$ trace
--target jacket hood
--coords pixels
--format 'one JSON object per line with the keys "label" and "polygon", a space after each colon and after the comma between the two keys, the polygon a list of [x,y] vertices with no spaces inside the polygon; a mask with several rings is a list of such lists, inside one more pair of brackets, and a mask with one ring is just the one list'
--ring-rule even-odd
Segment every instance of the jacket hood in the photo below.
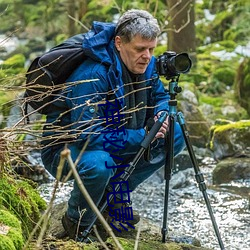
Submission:
{"label": "jacket hood", "polygon": [[108,65],[112,64],[112,60],[114,44],[115,26],[116,28],[115,24],[111,23],[107,23],[94,21],[91,30],[85,34],[84,40],[82,45],[86,55],[95,60]]}

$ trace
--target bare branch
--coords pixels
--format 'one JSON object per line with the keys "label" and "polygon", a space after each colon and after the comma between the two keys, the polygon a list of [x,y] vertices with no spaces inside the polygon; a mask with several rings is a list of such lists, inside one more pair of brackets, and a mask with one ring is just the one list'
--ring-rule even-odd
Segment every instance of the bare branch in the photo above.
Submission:
{"label": "bare branch", "polygon": [[109,225],[108,224],[96,206],[89,194],[80,178],[79,174],[78,174],[72,159],[71,157],[70,150],[68,149],[66,149],[61,152],[61,156],[62,158],[66,158],[73,173],[74,178],[77,183],[80,190],[81,191],[92,210],[93,210],[104,227],[105,229],[113,239],[115,243],[115,245],[119,248],[117,249],[123,250],[123,248],[120,244]]}

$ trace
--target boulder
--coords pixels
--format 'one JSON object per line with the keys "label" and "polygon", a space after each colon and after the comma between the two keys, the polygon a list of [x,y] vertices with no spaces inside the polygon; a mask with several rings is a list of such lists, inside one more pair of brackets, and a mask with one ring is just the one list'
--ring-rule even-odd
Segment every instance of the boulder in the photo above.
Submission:
{"label": "boulder", "polygon": [[250,157],[250,120],[241,120],[243,121],[233,122],[228,121],[227,123],[223,122],[222,124],[218,124],[218,123],[211,127],[210,140],[209,148],[213,151],[214,158],[217,160],[221,160],[228,157],[240,157],[238,156]]}
{"label": "boulder", "polygon": [[[170,235],[166,238],[166,243],[162,243],[161,238],[161,229],[157,226],[148,220],[144,218],[142,218],[140,223],[136,224],[135,229],[128,228],[128,231],[123,230],[122,233],[118,233],[114,232],[120,243],[124,249],[130,250],[134,249],[134,247],[138,231],[140,231],[139,242],[139,249],[145,249],[172,250],[177,249],[184,250],[209,250],[209,248],[203,247],[201,246],[200,241],[193,237],[183,236],[177,236],[170,232]],[[50,244],[61,249],[80,249],[80,247],[88,249],[104,249],[99,242],[94,242],[90,244],[75,242],[66,238],[64,239],[58,239],[54,236],[63,231],[61,220],[62,215],[64,214],[67,207],[67,205],[65,202],[58,204],[54,204],[51,215],[50,222],[47,231],[47,235],[42,244],[47,246]],[[105,242],[110,249],[116,249],[113,240],[110,236]]]}
{"label": "boulder", "polygon": [[242,179],[240,180],[250,179],[250,158],[243,157],[239,158],[233,158],[229,157],[219,162],[216,166],[213,172],[213,183],[216,184],[227,183],[234,180],[237,180]]}
{"label": "boulder", "polygon": [[224,120],[220,120],[211,128],[211,132],[210,149],[213,151],[214,157],[218,162],[213,172],[213,180],[214,184],[227,183],[234,180],[246,179],[250,178],[250,120],[245,120],[234,122]]}
{"label": "boulder", "polygon": [[178,98],[180,101],[178,107],[178,111],[182,112],[185,119],[185,122],[186,126],[192,145],[198,147],[202,148],[206,148],[206,146],[209,140],[209,129],[211,125],[201,111],[199,107],[198,95],[196,87],[194,84],[184,82],[183,84],[182,82],[183,88],[183,90]]}
{"label": "boulder", "polygon": [[208,121],[205,118],[202,113],[196,105],[190,102],[186,101],[181,101],[181,107],[180,109],[183,114],[185,118],[185,122],[190,139],[190,141],[193,146],[205,148],[209,140],[209,131],[210,125]]}

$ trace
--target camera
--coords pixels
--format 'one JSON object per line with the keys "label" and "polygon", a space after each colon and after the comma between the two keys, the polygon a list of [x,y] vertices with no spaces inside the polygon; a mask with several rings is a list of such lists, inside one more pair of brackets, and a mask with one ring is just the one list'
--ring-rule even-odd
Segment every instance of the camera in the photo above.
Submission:
{"label": "camera", "polygon": [[166,52],[165,52],[157,58],[156,62],[156,66],[157,72],[160,75],[165,76],[168,80],[178,76],[182,73],[187,73],[190,69],[192,65],[192,61],[187,53],[183,53],[177,54],[173,51],[168,51]]}

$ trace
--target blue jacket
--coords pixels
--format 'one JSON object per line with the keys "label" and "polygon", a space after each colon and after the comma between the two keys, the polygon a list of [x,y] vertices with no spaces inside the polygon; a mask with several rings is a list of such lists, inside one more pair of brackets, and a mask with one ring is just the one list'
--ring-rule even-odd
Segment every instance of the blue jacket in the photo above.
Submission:
{"label": "blue jacket", "polygon": [[[115,96],[124,110],[124,93],[121,64],[118,58],[114,52],[114,39],[115,25],[110,23],[94,22],[92,28],[85,36],[83,43],[83,47],[88,57],[72,74],[67,81],[68,87],[63,91],[64,101],[57,101],[53,110],[47,117],[47,123],[52,124],[55,126],[63,127],[64,138],[69,137],[82,148],[88,139],[88,150],[102,150],[115,151],[119,146],[119,154],[127,154],[136,153],[139,148],[141,143],[145,136],[144,124],[138,129],[123,129],[118,133],[115,134],[115,143],[114,140],[114,132],[109,134],[105,128],[105,120],[99,117],[105,117],[105,105],[100,106],[99,103],[106,104],[107,92],[116,89]],[[148,100],[147,107],[153,107],[153,114],[156,114],[160,111],[164,110],[168,111],[168,104],[169,96],[164,89],[162,82],[160,81],[155,69],[155,58],[153,57],[145,73],[147,82],[146,84],[149,88],[147,91]],[[60,109],[66,105],[66,109],[71,111],[62,113]],[[47,131],[45,135],[56,135],[55,132]]]}

